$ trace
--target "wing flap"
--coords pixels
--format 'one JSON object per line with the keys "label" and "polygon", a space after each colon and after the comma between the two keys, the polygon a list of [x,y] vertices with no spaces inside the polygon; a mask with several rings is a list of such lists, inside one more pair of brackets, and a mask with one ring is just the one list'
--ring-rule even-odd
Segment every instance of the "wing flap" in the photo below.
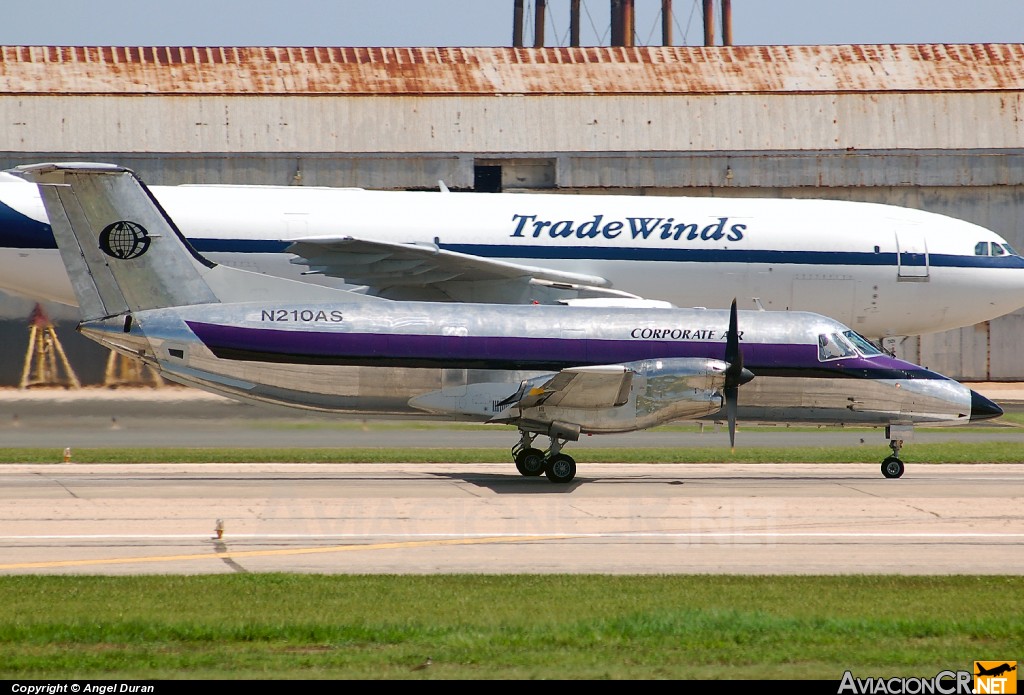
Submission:
{"label": "wing flap", "polygon": [[526,392],[517,405],[522,409],[543,405],[557,406],[567,408],[597,409],[621,406],[627,402],[634,374],[632,370],[623,365],[601,365],[597,366],[577,367],[563,370],[541,385]]}

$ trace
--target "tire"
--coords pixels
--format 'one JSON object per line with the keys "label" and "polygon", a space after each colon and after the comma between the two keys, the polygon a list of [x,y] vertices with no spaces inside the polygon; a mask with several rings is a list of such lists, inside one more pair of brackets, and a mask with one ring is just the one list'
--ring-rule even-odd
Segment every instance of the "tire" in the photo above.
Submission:
{"label": "tire", "polygon": [[894,456],[889,456],[881,463],[881,470],[884,477],[891,479],[899,478],[903,475],[905,468],[904,463],[898,458]]}
{"label": "tire", "polygon": [[563,484],[571,482],[575,476],[576,472],[576,461],[571,457],[564,454],[559,454],[548,459],[545,469],[545,473],[551,482]]}
{"label": "tire", "polygon": [[515,465],[520,474],[527,477],[533,477],[538,476],[545,472],[546,463],[545,462],[544,454],[541,450],[534,448],[526,448],[519,453],[515,458]]}

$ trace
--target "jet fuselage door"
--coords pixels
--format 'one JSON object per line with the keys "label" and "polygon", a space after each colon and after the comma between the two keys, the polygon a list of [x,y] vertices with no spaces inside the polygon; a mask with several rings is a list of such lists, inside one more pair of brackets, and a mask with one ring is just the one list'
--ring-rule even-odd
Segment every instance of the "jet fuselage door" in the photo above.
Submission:
{"label": "jet fuselage door", "polygon": [[923,232],[912,228],[904,227],[895,232],[898,261],[898,280],[921,281],[927,281],[929,277],[929,268],[927,244]]}

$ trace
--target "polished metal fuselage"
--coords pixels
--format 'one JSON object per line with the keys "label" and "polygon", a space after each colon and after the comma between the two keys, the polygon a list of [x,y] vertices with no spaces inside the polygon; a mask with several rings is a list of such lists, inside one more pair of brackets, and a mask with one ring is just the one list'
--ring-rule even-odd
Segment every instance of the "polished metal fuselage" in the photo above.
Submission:
{"label": "polished metal fuselage", "polygon": [[[722,371],[729,321],[728,311],[693,309],[630,309],[536,306],[496,306],[441,303],[265,301],[246,304],[208,304],[134,312],[129,326],[123,316],[82,323],[81,332],[125,354],[145,360],[168,379],[234,397],[290,406],[345,413],[447,417],[467,421],[575,421],[583,432],[612,432],[642,429],[677,419],[719,418],[722,405]],[[943,425],[966,421],[971,415],[971,390],[953,380],[886,355],[821,360],[818,337],[850,329],[826,317],[804,312],[739,312],[740,350],[755,379],[739,388],[739,419],[748,422],[871,425]],[[626,404],[601,409],[551,408],[543,405],[510,418],[502,401],[516,392],[524,380],[540,381],[564,368],[625,363],[634,373]],[[471,407],[422,408],[425,395],[465,394]]]}

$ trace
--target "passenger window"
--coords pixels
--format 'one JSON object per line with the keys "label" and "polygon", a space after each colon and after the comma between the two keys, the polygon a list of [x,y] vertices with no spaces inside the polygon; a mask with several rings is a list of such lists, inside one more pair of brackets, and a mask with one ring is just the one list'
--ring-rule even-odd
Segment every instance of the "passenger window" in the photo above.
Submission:
{"label": "passenger window", "polygon": [[975,255],[981,256],[985,256],[989,255],[989,246],[988,242],[978,242],[975,247]]}

